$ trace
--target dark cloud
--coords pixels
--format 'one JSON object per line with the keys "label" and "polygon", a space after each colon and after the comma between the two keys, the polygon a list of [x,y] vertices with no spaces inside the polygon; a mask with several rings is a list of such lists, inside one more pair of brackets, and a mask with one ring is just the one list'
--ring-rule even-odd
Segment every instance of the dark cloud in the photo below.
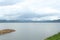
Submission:
{"label": "dark cloud", "polygon": [[20,0],[4,0],[0,2],[0,6],[12,5],[17,3],[22,1]]}

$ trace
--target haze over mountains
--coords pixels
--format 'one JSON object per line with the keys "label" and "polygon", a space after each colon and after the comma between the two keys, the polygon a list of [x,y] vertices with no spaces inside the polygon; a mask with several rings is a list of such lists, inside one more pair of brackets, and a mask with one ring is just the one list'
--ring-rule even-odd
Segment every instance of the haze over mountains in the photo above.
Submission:
{"label": "haze over mountains", "polygon": [[41,15],[35,14],[29,13],[31,14],[24,14],[20,16],[20,15],[13,16],[15,17],[13,19],[13,17],[8,15],[7,17],[9,18],[5,19],[7,18],[3,19],[5,18],[0,19],[0,22],[60,22],[60,18],[59,14],[51,14]]}

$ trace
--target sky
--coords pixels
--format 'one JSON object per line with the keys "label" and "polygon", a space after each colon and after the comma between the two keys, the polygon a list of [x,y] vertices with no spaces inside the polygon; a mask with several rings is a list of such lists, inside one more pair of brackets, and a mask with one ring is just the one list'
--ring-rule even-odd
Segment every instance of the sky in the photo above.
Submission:
{"label": "sky", "polygon": [[8,20],[24,20],[22,19],[29,20],[37,21],[44,20],[56,20],[60,19],[60,0],[0,0],[0,19],[3,20],[3,19]]}

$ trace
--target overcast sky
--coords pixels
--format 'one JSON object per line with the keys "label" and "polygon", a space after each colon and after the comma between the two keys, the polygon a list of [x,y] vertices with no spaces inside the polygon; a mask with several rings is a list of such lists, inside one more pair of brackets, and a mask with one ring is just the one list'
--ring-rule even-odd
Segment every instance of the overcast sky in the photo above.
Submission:
{"label": "overcast sky", "polygon": [[[60,18],[60,15],[59,14],[60,14],[60,0],[0,0],[0,19],[7,19],[7,20],[10,20],[10,19],[15,19],[19,17],[19,18],[25,17],[25,16],[29,17],[30,19],[32,19],[35,20],[37,18],[38,20],[41,20],[42,19],[42,20],[46,20],[49,19],[50,20],[51,19],[51,20],[59,19]],[[34,15],[38,15],[39,16],[40,15],[40,17],[35,17]],[[33,15],[33,17],[32,18],[30,18],[31,15]],[[50,14],[53,14],[52,16]],[[41,17],[41,14],[43,17]],[[43,15],[46,15],[45,17]],[[30,16],[28,16],[30,14]],[[46,16],[49,15],[49,16]],[[29,14],[27,15],[27,14]],[[57,15],[56,15],[57,14]]]}

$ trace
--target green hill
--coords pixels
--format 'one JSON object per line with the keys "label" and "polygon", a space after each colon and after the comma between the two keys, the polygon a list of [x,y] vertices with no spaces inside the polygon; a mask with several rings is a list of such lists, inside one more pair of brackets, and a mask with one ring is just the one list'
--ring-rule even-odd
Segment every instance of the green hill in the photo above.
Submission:
{"label": "green hill", "polygon": [[60,40],[60,31],[59,33],[47,38],[44,40]]}

